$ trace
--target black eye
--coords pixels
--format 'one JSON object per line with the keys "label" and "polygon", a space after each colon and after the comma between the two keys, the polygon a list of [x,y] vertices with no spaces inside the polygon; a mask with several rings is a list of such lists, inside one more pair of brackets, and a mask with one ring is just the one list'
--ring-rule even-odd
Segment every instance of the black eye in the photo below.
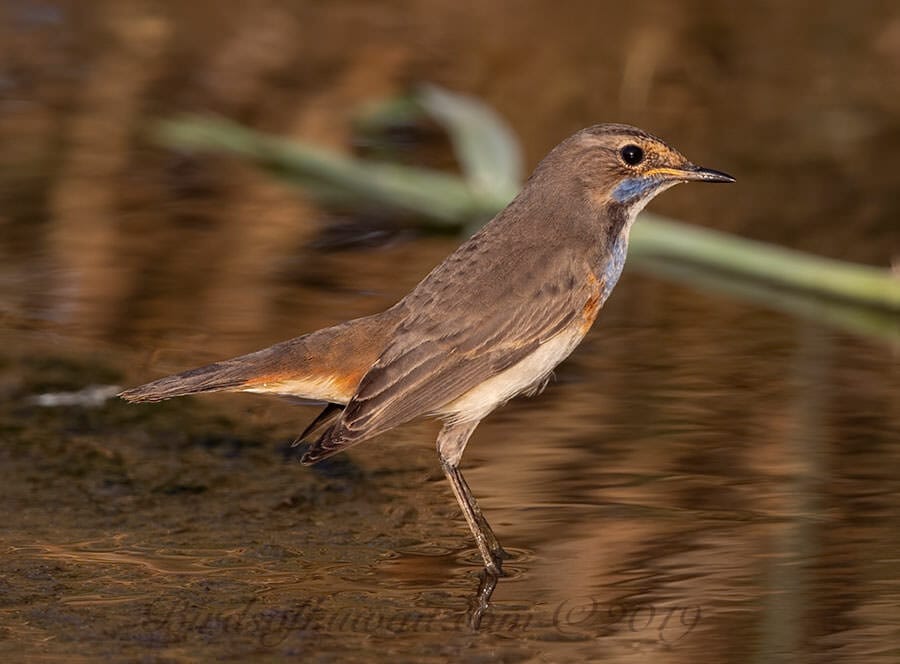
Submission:
{"label": "black eye", "polygon": [[622,158],[625,163],[631,166],[634,166],[640,163],[644,157],[644,153],[642,149],[635,145],[627,145],[621,149],[620,153]]}

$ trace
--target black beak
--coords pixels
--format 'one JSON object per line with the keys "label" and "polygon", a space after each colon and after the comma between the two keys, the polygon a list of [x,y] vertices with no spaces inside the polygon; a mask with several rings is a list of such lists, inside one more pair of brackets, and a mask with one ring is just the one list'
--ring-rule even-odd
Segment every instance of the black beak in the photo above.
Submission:
{"label": "black beak", "polygon": [[731,183],[735,182],[735,178],[724,172],[692,165],[690,165],[684,168],[684,175],[686,180],[698,181],[716,183]]}

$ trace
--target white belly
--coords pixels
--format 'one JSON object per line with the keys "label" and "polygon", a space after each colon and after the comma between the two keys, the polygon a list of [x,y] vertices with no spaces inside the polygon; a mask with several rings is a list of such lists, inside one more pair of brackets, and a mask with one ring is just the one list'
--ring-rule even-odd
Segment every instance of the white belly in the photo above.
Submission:
{"label": "white belly", "polygon": [[446,420],[454,423],[481,420],[493,410],[515,396],[530,389],[539,389],[544,381],[548,379],[553,369],[569,355],[584,337],[579,331],[561,333],[544,343],[535,351],[520,362],[482,383],[439,409],[439,414]]}

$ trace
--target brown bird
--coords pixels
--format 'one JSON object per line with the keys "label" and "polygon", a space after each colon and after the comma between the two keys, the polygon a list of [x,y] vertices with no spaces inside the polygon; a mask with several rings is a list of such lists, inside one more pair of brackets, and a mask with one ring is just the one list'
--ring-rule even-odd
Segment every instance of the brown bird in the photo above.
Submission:
{"label": "brown bird", "polygon": [[625,261],[630,228],[638,214],[655,195],[683,181],[734,182],[728,174],[696,166],[661,140],[637,128],[619,124],[601,124],[583,130],[564,140],[541,161],[513,202],[427,275],[413,290],[388,310],[294,338],[262,350],[174,375],[122,392],[122,398],[135,402],[151,402],[200,392],[237,391],[286,395],[326,406],[298,440],[312,439],[301,462],[312,464],[423,415],[441,418],[445,422],[436,442],[440,461],[491,577],[499,576],[505,555],[460,471],[459,462],[471,433],[486,415],[516,395],[541,390],[553,370],[581,342],[619,278]]}

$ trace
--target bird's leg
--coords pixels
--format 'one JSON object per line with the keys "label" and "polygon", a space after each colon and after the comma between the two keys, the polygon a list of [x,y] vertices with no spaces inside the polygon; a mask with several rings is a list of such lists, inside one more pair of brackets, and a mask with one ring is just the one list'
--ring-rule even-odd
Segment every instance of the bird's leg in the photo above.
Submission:
{"label": "bird's leg", "polygon": [[498,582],[499,577],[490,573],[486,570],[481,573],[480,583],[477,593],[470,603],[470,610],[468,614],[469,622],[470,627],[475,630],[479,629],[484,615],[488,609],[490,600]]}
{"label": "bird's leg", "polygon": [[461,472],[457,468],[457,475],[467,502],[472,506],[479,527],[485,535],[487,544],[493,556],[502,560],[508,558],[509,554],[504,551],[483,514],[471,490]]}
{"label": "bird's leg", "polygon": [[458,468],[442,461],[442,467],[467,522],[474,536],[476,543],[484,561],[487,572],[494,576],[502,576],[502,560],[505,555],[488,523],[481,513],[476,503],[468,491],[464,480]]}
{"label": "bird's leg", "polygon": [[459,461],[469,437],[476,426],[477,422],[445,425],[438,437],[437,445],[442,467],[476,542],[485,564],[486,571],[491,575],[497,577],[502,575],[502,560],[508,556],[501,547],[489,524],[483,515],[470,489],[458,468]]}

